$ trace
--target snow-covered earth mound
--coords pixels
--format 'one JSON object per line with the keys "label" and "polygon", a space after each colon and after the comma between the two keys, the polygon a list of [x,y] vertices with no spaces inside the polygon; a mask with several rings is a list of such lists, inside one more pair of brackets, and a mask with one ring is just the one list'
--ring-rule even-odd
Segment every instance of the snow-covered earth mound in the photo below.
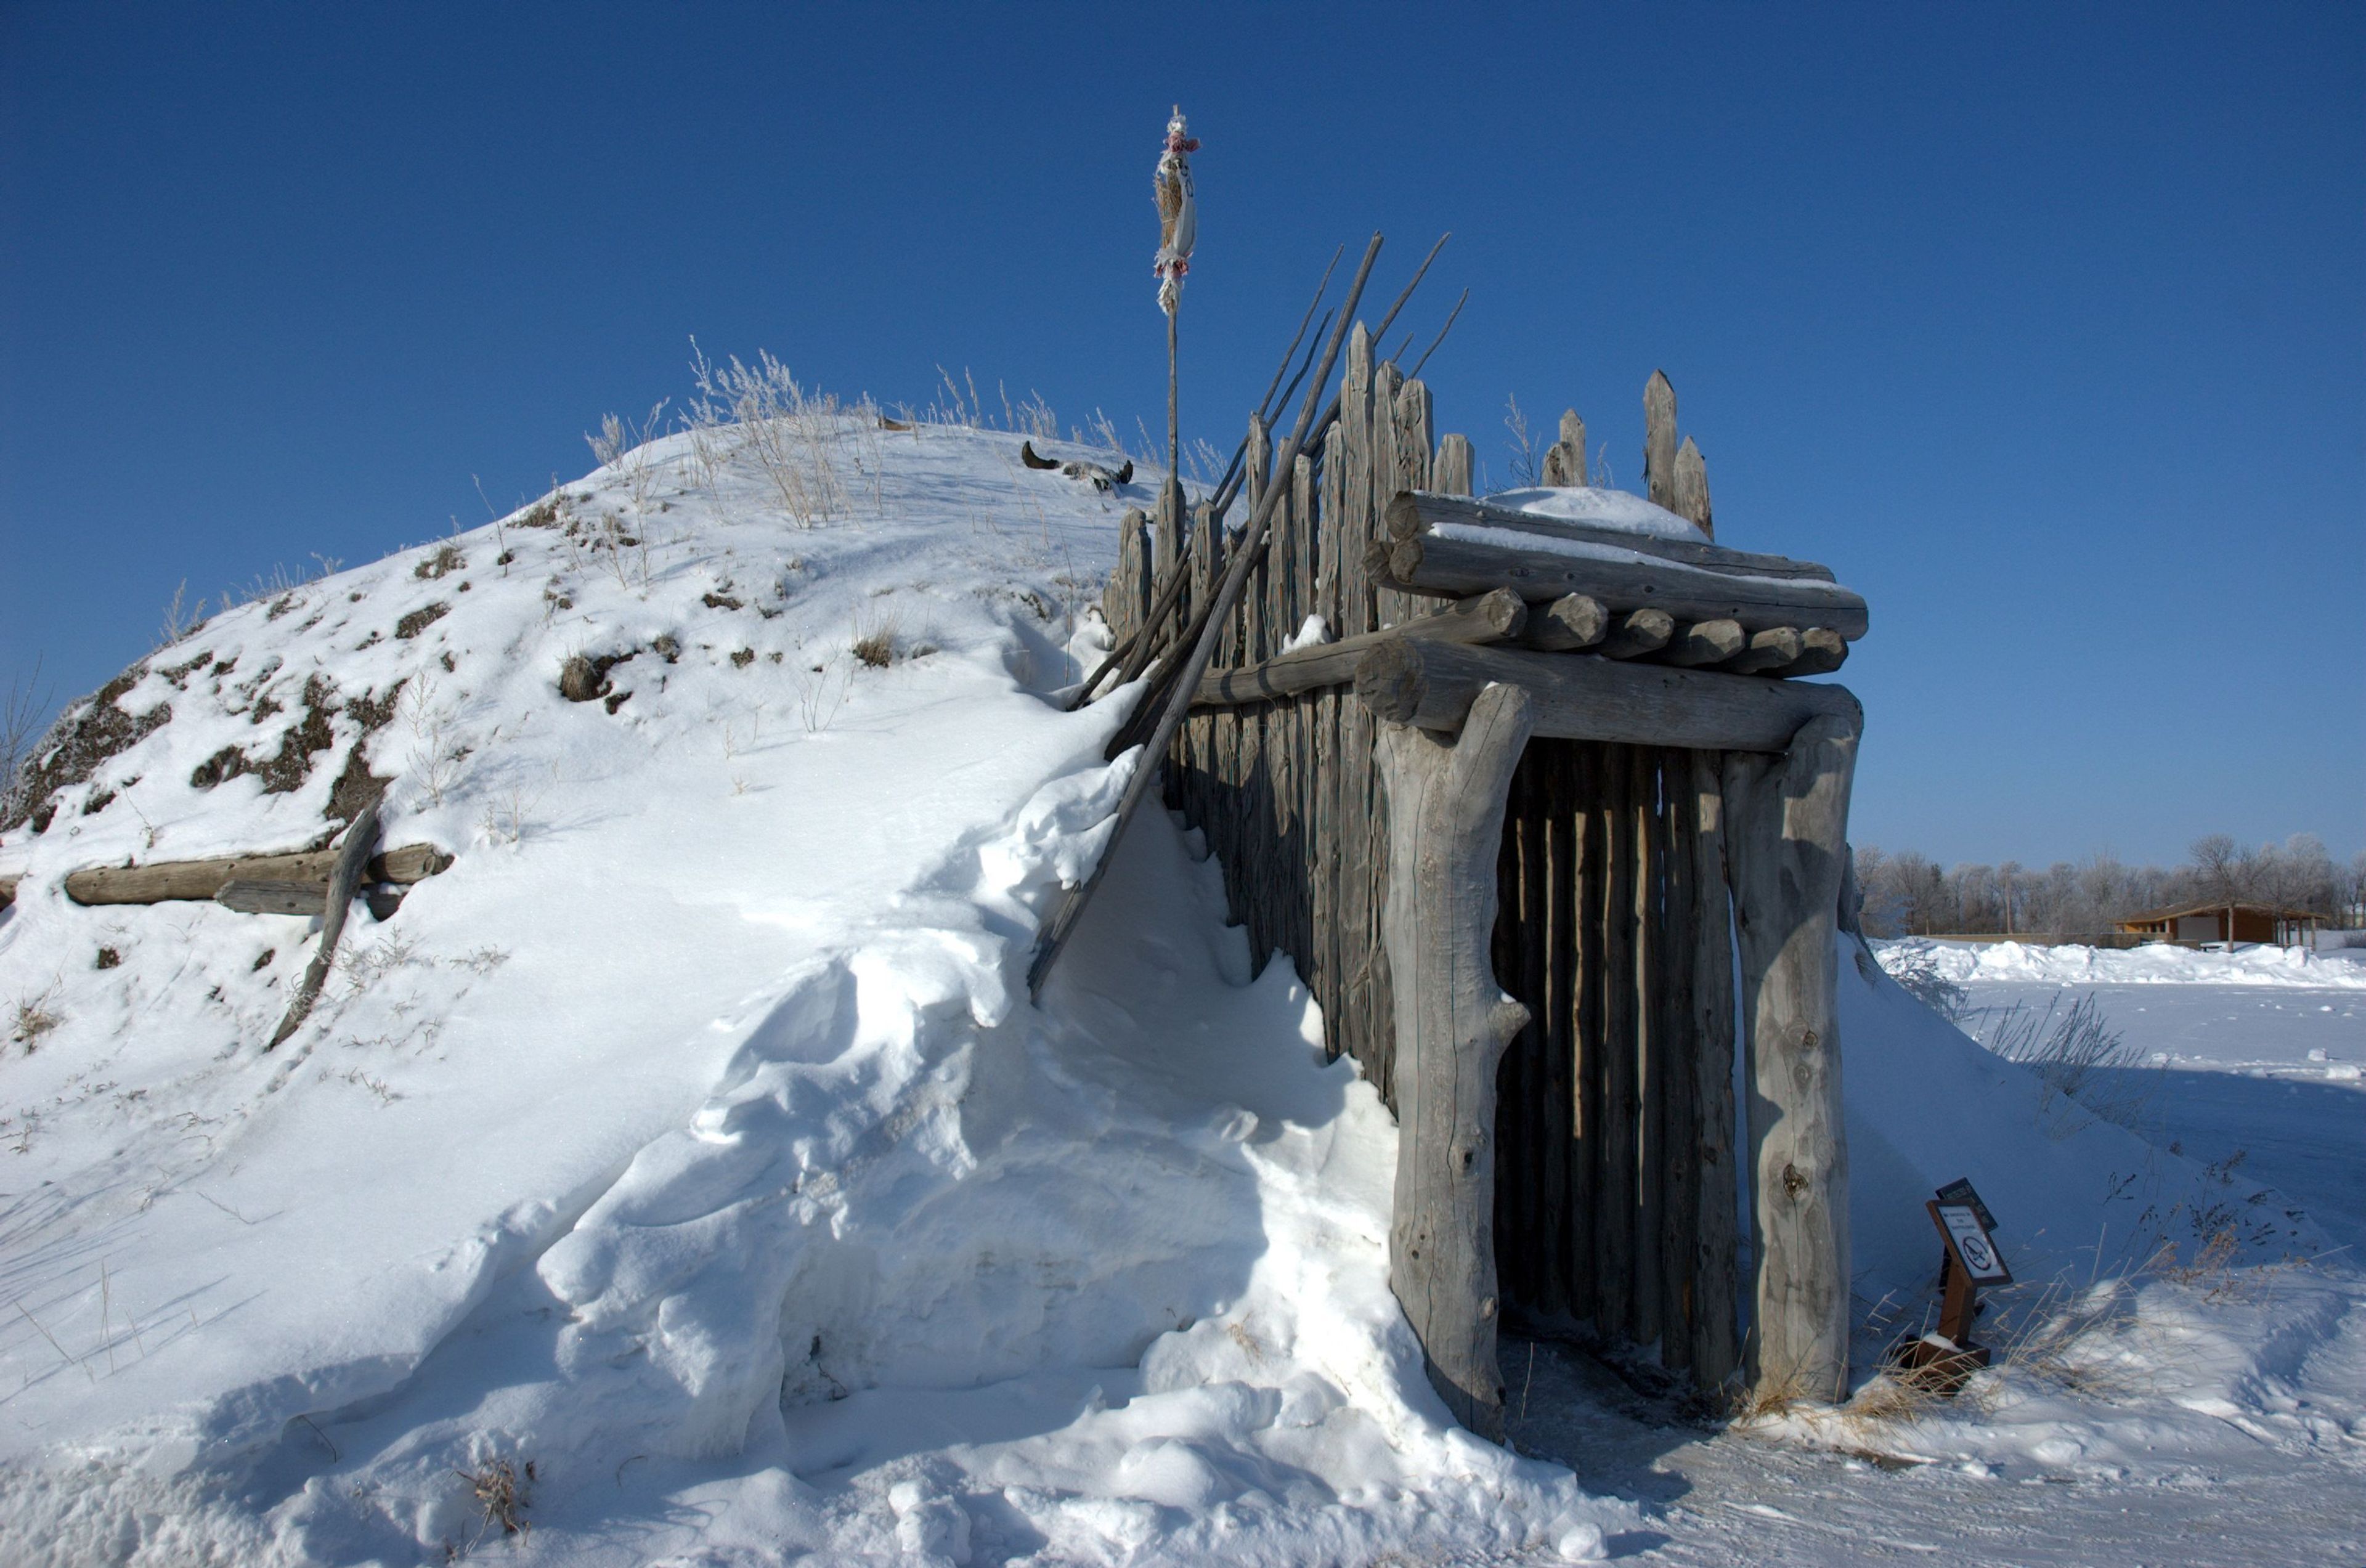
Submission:
{"label": "snow-covered earth mound", "polygon": [[[420,1562],[491,1535],[466,1475],[520,1477],[535,1547],[558,1561],[830,1561],[1369,1557],[1395,1545],[1585,1551],[1632,1509],[1586,1501],[1569,1474],[1472,1440],[1445,1421],[1384,1280],[1393,1127],[1350,1065],[1323,1063],[1318,1020],[1285,964],[1246,987],[1247,958],[1166,819],[1148,821],[1041,1010],[1020,979],[1046,895],[1099,856],[1127,767],[1100,761],[1121,701],[1069,716],[1049,699],[1105,641],[1087,608],[1113,557],[1120,495],[1022,467],[1016,436],[930,425],[901,434],[844,423],[826,434],[841,503],[820,526],[798,526],[767,464],[670,437],[502,522],[231,610],[135,669],[63,728],[33,820],[0,838],[0,873],[24,878],[0,926],[0,1000],[35,1023],[3,1066],[7,1312],[0,1320],[0,1531],[13,1562]],[[81,908],[61,887],[74,868],[319,846],[380,779],[388,845],[435,842],[457,856],[381,925],[358,916],[323,1003],[287,1044],[264,1049],[307,955],[310,922],[191,903]]]}
{"label": "snow-covered earth mound", "polygon": [[[498,1548],[563,1563],[1482,1562],[1583,1559],[1651,1541],[1637,1504],[1589,1496],[1570,1471],[1475,1440],[1448,1422],[1385,1280],[1394,1127],[1351,1063],[1322,1060],[1320,1017],[1286,961],[1255,979],[1212,864],[1160,813],[1110,844],[1109,812],[1136,759],[1101,760],[1124,700],[1065,715],[1056,698],[1106,644],[1090,609],[1135,487],[1112,495],[1020,464],[1014,434],[813,416],[768,445],[725,429],[647,446],[505,520],[226,611],[72,711],[43,754],[30,819],[0,833],[0,875],[22,878],[0,925],[0,1557],[10,1562],[422,1562]],[[2066,1126],[2035,1083],[1919,1006],[1850,941],[1841,950],[1858,1291],[1868,1308],[1926,1298],[1936,1249],[1920,1200],[1956,1175],[1978,1180],[2026,1277],[2115,1268],[2138,1237],[2204,1234],[2221,1204],[2242,1205],[2239,1262],[2311,1242],[2270,1195],[2092,1119]],[[382,783],[387,844],[434,843],[456,857],[382,922],[357,913],[321,1005],[285,1045],[267,1050],[316,923],[194,903],[84,908],[62,893],[74,869],[321,847]],[[1110,881],[1038,1007],[1021,978],[1049,898],[1109,853]],[[2239,1414],[2263,1410],[2258,1356],[2209,1385]],[[2315,1319],[2269,1336],[2283,1357],[2334,1332]]]}

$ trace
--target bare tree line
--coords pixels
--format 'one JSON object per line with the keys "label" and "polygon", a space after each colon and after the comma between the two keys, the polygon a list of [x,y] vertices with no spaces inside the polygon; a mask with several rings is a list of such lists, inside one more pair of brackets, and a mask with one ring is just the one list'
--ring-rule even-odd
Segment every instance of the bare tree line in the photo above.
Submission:
{"label": "bare tree line", "polygon": [[2128,865],[2104,852],[2080,863],[2058,862],[2044,868],[1966,863],[1945,869],[1913,850],[1892,854],[1869,845],[1854,849],[1854,870],[1864,899],[1863,921],[1868,936],[2015,933],[2058,940],[2110,933],[2117,921],[2151,908],[2209,902],[2242,902],[2314,912],[2336,925],[2366,927],[2366,852],[2339,865],[2314,835],[2304,833],[2251,849],[2221,833],[2196,840],[2185,863],[2172,867]]}

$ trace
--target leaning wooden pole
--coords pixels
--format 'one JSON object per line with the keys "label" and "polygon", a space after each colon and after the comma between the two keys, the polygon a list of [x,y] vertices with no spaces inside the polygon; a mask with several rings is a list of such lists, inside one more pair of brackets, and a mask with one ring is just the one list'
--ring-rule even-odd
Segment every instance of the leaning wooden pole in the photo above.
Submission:
{"label": "leaning wooden pole", "polygon": [[1850,1327],[1848,1179],[1835,950],[1848,810],[1861,716],[1820,716],[1803,726],[1783,756],[1729,754],[1722,773],[1729,864],[1735,895],[1754,1196],[1752,1224],[1757,1275],[1750,1376],[1760,1401],[1837,1401],[1847,1393]]}
{"label": "leaning wooden pole", "polygon": [[287,1012],[265,1049],[275,1048],[290,1037],[308,1017],[326,980],[352,903],[377,839],[380,797],[375,795],[356,816],[334,863],[322,907],[323,922],[315,953]]}
{"label": "leaning wooden pole", "polygon": [[1388,726],[1378,745],[1389,817],[1389,874],[1380,929],[1391,978],[1396,1046],[1393,1075],[1400,1134],[1391,1242],[1391,1284],[1425,1350],[1429,1378],[1459,1422],[1500,1441],[1504,1417],[1496,1349],[1499,1302],[1493,1228],[1497,1069],[1505,1049],[1529,1021],[1529,1010],[1505,994],[1495,976],[1491,952],[1497,914],[1497,874],[1507,790],[1529,736],[1529,698],[1516,687],[1496,685],[1479,697],[1459,734],[1450,740],[1410,726]]}
{"label": "leaning wooden pole", "polygon": [[[1275,485],[1262,496],[1231,558],[1222,583],[1174,682],[1156,727],[1118,806],[1110,841],[1086,880],[1066,893],[1044,929],[1028,976],[1031,998],[1040,996],[1043,982],[1088,903],[1131,818],[1151,784],[1213,656],[1217,633],[1245,591],[1250,569],[1265,539],[1282,486]],[[1334,367],[1346,332],[1383,240],[1377,231],[1369,242],[1290,438],[1275,455],[1277,468],[1288,468],[1305,446],[1314,425],[1314,405]]]}

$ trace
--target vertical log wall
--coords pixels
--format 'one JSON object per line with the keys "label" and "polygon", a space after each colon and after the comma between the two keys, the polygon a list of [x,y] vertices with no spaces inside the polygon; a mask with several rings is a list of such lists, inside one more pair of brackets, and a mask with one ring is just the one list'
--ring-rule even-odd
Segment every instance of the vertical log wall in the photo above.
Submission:
{"label": "vertical log wall", "polygon": [[[1650,1346],[1707,1390],[1722,1386],[1739,1366],[1732,945],[1721,825],[1720,758],[1664,749],[1542,739],[1530,741],[1513,777],[1504,818],[1493,958],[1496,979],[1531,1015],[1501,1062],[1495,1126],[1494,1248],[1503,1307],[1515,1324]],[[1372,716],[1345,686],[1189,718],[1167,761],[1167,802],[1204,832],[1225,869],[1232,919],[1245,925],[1256,964],[1287,952],[1324,1010],[1329,1051],[1354,1055],[1400,1115],[1391,975],[1381,919],[1391,834]],[[1427,388],[1373,360],[1369,335],[1358,325],[1346,353],[1340,425],[1314,458],[1273,474],[1268,433],[1252,428],[1247,457],[1251,505],[1270,485],[1285,486],[1268,548],[1214,660],[1220,669],[1272,658],[1317,615],[1334,639],[1380,628],[1435,606],[1375,585],[1364,564],[1388,502],[1404,489],[1470,490],[1471,447],[1461,436],[1435,437]],[[1129,513],[1106,605],[1117,636],[1133,632],[1171,570],[1187,573],[1183,602],[1166,624],[1179,627],[1221,574],[1222,528],[1203,513],[1181,521]]]}
{"label": "vertical log wall", "polygon": [[1495,1201],[1499,1290],[1513,1323],[1536,1329],[1589,1327],[1602,1338],[1659,1346],[1662,1363],[1715,1389],[1737,1371],[1734,1020],[1729,916],[1718,833],[1716,755],[1669,750],[1538,739],[1514,777],[1499,857],[1494,964],[1499,980],[1534,1016],[1508,1051],[1502,1071]]}

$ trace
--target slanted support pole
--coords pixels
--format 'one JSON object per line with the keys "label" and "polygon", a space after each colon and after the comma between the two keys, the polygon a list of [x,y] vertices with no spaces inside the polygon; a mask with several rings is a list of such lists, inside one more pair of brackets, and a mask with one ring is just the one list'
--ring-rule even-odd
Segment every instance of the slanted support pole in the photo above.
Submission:
{"label": "slanted support pole", "polygon": [[1834,946],[1846,853],[1846,824],[1861,716],[1827,714],[1805,724],[1782,756],[1729,754],[1722,769],[1728,855],[1736,904],[1754,1195],[1752,1227],[1757,1272],[1750,1376],[1760,1400],[1838,1401],[1847,1393],[1850,1327],[1848,1182]]}
{"label": "slanted support pole", "polygon": [[1393,1077],[1400,1135],[1391,1243],[1391,1284],[1425,1350],[1429,1378],[1459,1422],[1493,1440],[1504,1436],[1503,1392],[1496,1354],[1499,1299],[1493,1235],[1497,1068],[1503,1053],[1529,1020],[1528,1010],[1504,992],[1492,968],[1491,947],[1497,913],[1497,862],[1509,784],[1531,733],[1531,698],[1519,687],[1496,684],[1479,694],[1458,735],[1446,736],[1406,726],[1385,726],[1378,745],[1388,805],[1390,861],[1381,928],[1391,980],[1396,1043]]}

